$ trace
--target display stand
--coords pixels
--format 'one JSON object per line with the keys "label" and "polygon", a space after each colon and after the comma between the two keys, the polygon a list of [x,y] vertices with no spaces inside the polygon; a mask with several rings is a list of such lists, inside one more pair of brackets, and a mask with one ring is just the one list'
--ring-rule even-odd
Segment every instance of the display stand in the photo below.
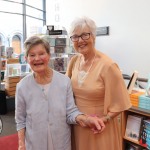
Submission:
{"label": "display stand", "polygon": [[9,59],[7,62],[6,70],[5,83],[5,87],[7,95],[8,96],[15,96],[16,88],[17,83],[25,76],[30,73],[30,69],[29,64],[20,64],[19,61],[11,59],[11,62]]}
{"label": "display stand", "polygon": [[50,44],[50,48],[51,58],[49,66],[53,69],[64,74],[66,71],[68,63],[71,57],[76,54],[73,48],[73,47],[70,42],[70,37],[69,39],[67,35],[42,35],[42,37],[46,39]]}

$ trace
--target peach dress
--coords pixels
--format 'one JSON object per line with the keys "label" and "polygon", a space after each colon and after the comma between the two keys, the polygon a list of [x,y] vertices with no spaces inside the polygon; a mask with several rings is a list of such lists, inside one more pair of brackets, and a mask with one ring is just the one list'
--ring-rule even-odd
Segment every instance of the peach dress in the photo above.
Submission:
{"label": "peach dress", "polygon": [[[113,112],[118,112],[123,111],[131,107],[131,105],[124,81],[121,73],[117,65],[108,57],[102,53],[97,51],[96,53],[100,56],[99,62],[93,64],[92,68],[90,70],[88,75],[81,86],[78,85],[78,71],[80,60],[80,54],[78,57],[72,69],[72,76],[71,78],[75,100],[76,104],[81,112],[90,115],[96,115],[101,116],[106,115],[108,111]],[[78,125],[73,125],[72,136],[73,134],[72,145],[72,149],[75,150],[121,150],[121,140],[120,136],[121,136],[119,128],[118,118],[116,117],[109,121],[106,125],[105,130],[100,134],[94,135],[92,131],[88,128],[83,128]]]}

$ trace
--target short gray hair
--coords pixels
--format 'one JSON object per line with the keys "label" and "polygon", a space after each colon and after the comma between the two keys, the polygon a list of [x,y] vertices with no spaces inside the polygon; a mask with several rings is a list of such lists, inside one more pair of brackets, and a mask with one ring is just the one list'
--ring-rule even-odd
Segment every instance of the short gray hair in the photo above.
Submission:
{"label": "short gray hair", "polygon": [[50,46],[49,42],[45,39],[41,37],[37,36],[33,36],[29,37],[29,38],[25,40],[24,45],[25,52],[25,56],[28,56],[28,54],[31,48],[39,44],[43,45],[46,50],[47,53],[50,54]]}
{"label": "short gray hair", "polygon": [[79,18],[76,18],[71,24],[70,33],[69,31],[70,35],[71,36],[74,31],[78,28],[84,29],[82,28],[87,27],[89,28],[91,33],[92,33],[95,38],[96,36],[96,27],[97,29],[95,22],[91,19],[88,17],[83,17]]}

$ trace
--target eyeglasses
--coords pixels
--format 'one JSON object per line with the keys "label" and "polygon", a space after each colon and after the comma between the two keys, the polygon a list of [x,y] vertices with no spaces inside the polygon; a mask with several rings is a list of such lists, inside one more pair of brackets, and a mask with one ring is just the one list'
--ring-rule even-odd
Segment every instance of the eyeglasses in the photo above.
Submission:
{"label": "eyeglasses", "polygon": [[77,42],[79,39],[80,36],[82,40],[88,40],[90,37],[90,33],[84,33],[80,35],[81,36],[75,35],[71,36],[70,38],[72,42]]}

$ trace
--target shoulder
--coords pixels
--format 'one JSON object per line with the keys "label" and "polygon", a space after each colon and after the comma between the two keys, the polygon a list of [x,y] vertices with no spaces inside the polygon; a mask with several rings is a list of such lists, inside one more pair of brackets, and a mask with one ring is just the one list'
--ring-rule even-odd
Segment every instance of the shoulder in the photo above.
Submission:
{"label": "shoulder", "polygon": [[120,72],[120,69],[118,65],[115,61],[105,54],[101,52],[97,51],[98,61],[97,59],[97,64],[101,67],[102,71],[104,74],[109,72],[110,71],[114,71],[119,70]]}
{"label": "shoulder", "polygon": [[70,81],[70,78],[68,76],[61,73],[57,71],[53,70],[53,74],[56,80],[61,80],[62,82],[65,81]]}
{"label": "shoulder", "polygon": [[33,77],[33,73],[31,73],[27,75],[21,79],[17,85],[18,87],[27,85],[31,83],[32,85]]}
{"label": "shoulder", "polygon": [[97,55],[100,61],[104,62],[106,65],[111,65],[111,64],[115,63],[113,59],[112,59],[107,55],[99,51],[97,51]]}
{"label": "shoulder", "polygon": [[53,73],[53,82],[52,80],[53,86],[57,86],[58,89],[64,90],[68,88],[69,87],[71,87],[71,81],[69,77],[68,76],[58,72],[54,70]]}
{"label": "shoulder", "polygon": [[78,59],[79,59],[81,54],[74,54],[76,55],[72,56],[69,62],[69,63],[73,63]]}

